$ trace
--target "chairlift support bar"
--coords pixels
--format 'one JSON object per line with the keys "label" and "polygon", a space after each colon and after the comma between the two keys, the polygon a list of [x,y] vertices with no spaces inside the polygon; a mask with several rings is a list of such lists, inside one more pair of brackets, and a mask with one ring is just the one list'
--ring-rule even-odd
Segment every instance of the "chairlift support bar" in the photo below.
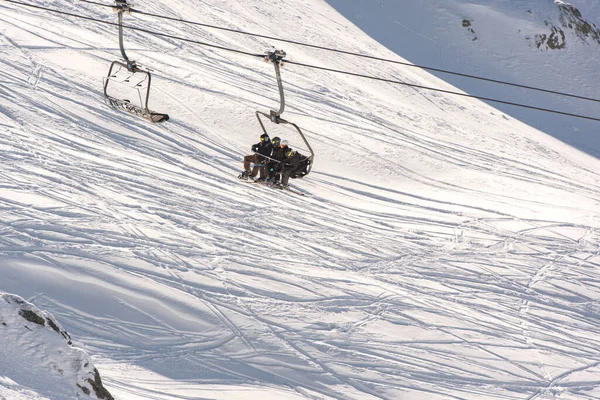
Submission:
{"label": "chairlift support bar", "polygon": [[280,70],[280,66],[286,54],[283,50],[275,50],[275,51],[268,53],[266,57],[266,61],[272,62],[274,66],[279,90],[280,98],[280,107],[278,112],[272,111],[274,113],[279,117],[284,111],[285,107],[285,102],[284,91],[281,76]]}
{"label": "chairlift support bar", "polygon": [[131,8],[126,0],[116,0],[116,5],[112,8],[117,11],[118,15],[119,35],[119,41],[120,51],[122,56],[126,63],[127,69],[132,72],[136,72],[137,68],[135,61],[130,61],[126,53],[124,48],[123,29],[123,12],[131,12]]}

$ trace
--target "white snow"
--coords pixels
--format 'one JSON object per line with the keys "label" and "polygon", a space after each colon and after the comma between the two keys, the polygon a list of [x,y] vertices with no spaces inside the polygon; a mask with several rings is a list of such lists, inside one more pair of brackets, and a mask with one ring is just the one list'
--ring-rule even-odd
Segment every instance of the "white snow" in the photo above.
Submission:
{"label": "white snow", "polygon": [[[302,127],[316,154],[312,174],[291,184],[305,196],[239,183],[243,157],[262,134],[254,113],[279,107],[273,67],[260,59],[126,30],[125,43],[128,56],[153,70],[151,109],[171,115],[171,121],[156,125],[111,108],[103,103],[102,81],[112,61],[120,58],[117,28],[0,1],[0,291],[15,293],[54,315],[73,338],[74,345],[91,355],[107,389],[118,399],[452,399],[587,400],[600,397],[600,171],[600,160],[479,101],[288,65],[282,71],[286,97],[284,117]],[[323,0],[160,1],[135,4],[143,11],[373,55],[403,60],[353,25]],[[137,15],[125,16],[128,24],[253,53],[283,47],[289,60],[453,90],[459,90],[426,72],[303,47]],[[0,399],[65,399],[60,390],[21,382],[22,375],[0,367]],[[108,9],[74,0],[34,3],[115,23],[117,16]],[[266,127],[298,148],[301,142],[287,126]]]}

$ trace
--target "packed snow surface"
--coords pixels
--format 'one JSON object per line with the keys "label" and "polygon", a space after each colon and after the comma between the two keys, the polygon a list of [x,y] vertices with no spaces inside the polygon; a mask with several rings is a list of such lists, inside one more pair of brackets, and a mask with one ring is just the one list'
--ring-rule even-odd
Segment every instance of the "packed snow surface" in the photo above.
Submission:
{"label": "packed snow surface", "polygon": [[[156,125],[103,104],[102,81],[112,61],[120,58],[117,27],[0,2],[0,291],[15,293],[54,315],[74,339],[74,344],[91,354],[107,388],[118,399],[429,399],[587,400],[600,397],[600,161],[479,101],[287,64],[282,70],[286,99],[285,118],[301,126],[316,155],[311,175],[290,183],[305,196],[238,181],[243,159],[262,132],[253,113],[278,108],[279,99],[273,66],[258,58],[126,29],[127,56],[152,69],[151,109],[170,114],[170,121]],[[159,1],[135,4],[142,11],[402,60],[349,22],[323,0]],[[299,46],[134,14],[125,16],[126,24],[255,54],[283,47],[289,60],[452,90],[457,89],[425,72]],[[115,23],[116,15],[107,8],[72,0],[34,3]],[[302,150],[302,142],[289,126],[269,124],[266,128]],[[20,392],[21,399],[63,399],[30,386]],[[0,370],[0,390],[13,387],[17,379]]]}

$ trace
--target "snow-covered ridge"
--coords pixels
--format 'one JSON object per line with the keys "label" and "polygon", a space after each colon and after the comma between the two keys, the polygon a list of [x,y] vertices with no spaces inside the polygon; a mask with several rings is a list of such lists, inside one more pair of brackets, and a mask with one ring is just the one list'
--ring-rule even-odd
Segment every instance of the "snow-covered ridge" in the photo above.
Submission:
{"label": "snow-covered ridge", "polygon": [[[554,0],[555,7],[547,10],[539,10],[534,12],[532,9],[523,9],[520,17],[525,21],[538,21],[538,33],[531,34],[527,29],[518,31],[521,35],[523,40],[528,42],[535,49],[540,51],[553,50],[564,50],[569,44],[573,45],[578,42],[583,44],[600,45],[600,29],[592,22],[582,15],[581,11],[574,5],[561,0]],[[466,30],[472,41],[478,40],[477,32],[474,27],[475,23],[483,30],[487,29],[485,24],[479,24],[471,18],[463,18],[462,25]]]}
{"label": "snow-covered ridge", "polygon": [[90,358],[83,350],[73,347],[70,336],[50,313],[41,310],[17,295],[4,293],[0,293],[0,398],[12,399],[26,397],[28,392],[34,392],[43,398],[59,400],[81,398],[113,400],[112,395],[104,388],[98,371],[94,366]]}
{"label": "snow-covered ridge", "polygon": [[[550,18],[544,19],[545,26],[549,31],[537,34],[532,38],[528,36],[527,40],[534,40],[536,48],[540,50],[560,50],[564,49],[568,46],[570,41],[577,41],[585,44],[600,45],[600,31],[594,23],[587,20],[582,14],[579,9],[572,4],[559,0],[554,0],[558,10],[558,15]],[[531,14],[531,9],[527,11]]]}
{"label": "snow-covered ridge", "polygon": [[[600,2],[589,0],[554,1],[524,0],[482,0],[475,2],[467,0],[435,0],[423,1],[401,0],[382,0],[375,2],[352,0],[326,0],[334,7],[372,37],[402,57],[416,64],[495,79],[592,98],[598,98],[597,83],[600,79],[600,70],[597,66],[600,58]],[[446,81],[471,94],[596,118],[600,118],[597,102],[553,95],[439,73],[433,73]],[[597,133],[599,122],[498,104],[491,104],[504,112],[596,157],[600,157],[600,137]]]}

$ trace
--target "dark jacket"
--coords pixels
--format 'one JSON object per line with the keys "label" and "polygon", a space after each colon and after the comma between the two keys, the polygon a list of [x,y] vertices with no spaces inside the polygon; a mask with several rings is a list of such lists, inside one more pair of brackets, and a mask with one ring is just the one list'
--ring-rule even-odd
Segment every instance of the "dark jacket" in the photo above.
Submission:
{"label": "dark jacket", "polygon": [[295,171],[299,166],[301,161],[304,157],[298,152],[296,150],[292,156],[288,157],[287,157],[282,161],[283,165],[283,169],[287,171]]}
{"label": "dark jacket", "polygon": [[269,141],[264,141],[253,145],[251,149],[254,152],[262,156],[265,156],[270,157],[272,153],[273,149],[272,143]]}
{"label": "dark jacket", "polygon": [[292,178],[302,178],[307,175],[309,166],[311,163],[311,159],[297,152],[292,156],[287,158],[282,162],[283,170],[284,174],[288,174]]}
{"label": "dark jacket", "polygon": [[279,145],[278,147],[274,147],[271,156],[272,159],[277,161],[281,161],[285,159],[286,158],[285,154],[289,149],[288,145],[282,148]]}

